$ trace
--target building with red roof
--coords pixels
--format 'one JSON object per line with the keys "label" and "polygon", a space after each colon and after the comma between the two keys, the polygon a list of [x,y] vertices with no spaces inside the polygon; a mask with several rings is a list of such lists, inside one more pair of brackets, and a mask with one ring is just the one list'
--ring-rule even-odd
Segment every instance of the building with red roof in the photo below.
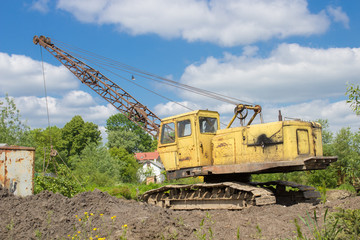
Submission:
{"label": "building with red roof", "polygon": [[139,169],[138,173],[140,181],[142,182],[146,180],[149,181],[149,180],[155,182],[162,182],[166,179],[165,178],[164,174],[162,173],[165,169],[161,161],[160,160],[159,154],[156,150],[155,152],[149,152],[135,153],[135,157],[138,163],[139,163],[143,166]]}

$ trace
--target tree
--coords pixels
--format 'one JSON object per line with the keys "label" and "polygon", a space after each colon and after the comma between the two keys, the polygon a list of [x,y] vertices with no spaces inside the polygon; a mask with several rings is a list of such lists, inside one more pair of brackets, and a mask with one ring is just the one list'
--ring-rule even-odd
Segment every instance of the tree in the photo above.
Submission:
{"label": "tree", "polygon": [[62,129],[62,140],[60,146],[60,150],[65,152],[65,157],[68,157],[76,155],[80,155],[82,150],[90,143],[94,143],[99,144],[101,140],[101,133],[98,129],[98,127],[96,124],[89,122],[84,122],[81,116],[77,115],[72,118],[71,121],[66,124]]}
{"label": "tree", "polygon": [[6,143],[10,145],[24,145],[24,146],[29,144],[27,139],[30,128],[26,124],[21,121],[21,117],[20,112],[17,108],[13,98],[11,98],[6,94],[5,98],[5,102],[0,100],[0,143]]}
{"label": "tree", "polygon": [[120,148],[125,148],[129,153],[154,151],[156,148],[156,141],[140,127],[136,124],[129,120],[125,115],[119,113],[109,117],[106,124],[106,128],[108,133],[108,147],[111,148],[115,147]]}
{"label": "tree", "polygon": [[[35,154],[35,172],[42,172],[46,168],[53,172],[53,164],[49,162],[50,158],[51,144],[54,150],[60,151],[61,138],[61,129],[55,126],[44,129],[39,128],[30,130],[29,136],[29,140],[32,144],[30,145],[36,149]],[[64,153],[59,152],[62,156]]]}
{"label": "tree", "polygon": [[137,162],[133,154],[132,153],[128,153],[124,148],[114,148],[116,147],[109,149],[109,153],[116,163],[116,176],[118,176],[118,180],[122,181],[123,182],[136,182],[137,178],[137,172],[140,166]]}
{"label": "tree", "polygon": [[342,128],[337,134],[332,144],[333,148],[334,154],[338,156],[338,161],[332,164],[336,169],[338,177],[338,184],[343,184],[347,182],[348,183],[352,184],[353,179],[360,174],[359,170],[360,164],[360,158],[358,146],[359,146],[359,139],[358,134],[360,133],[355,133],[351,132],[350,128]]}
{"label": "tree", "polygon": [[351,84],[347,86],[346,96],[347,95],[349,99],[348,98],[347,103],[350,103],[350,105],[354,112],[358,115],[360,115],[360,89],[359,85]]}
{"label": "tree", "polygon": [[108,145],[109,149],[114,148],[121,148],[125,149],[128,153],[133,153],[137,151],[141,151],[142,149],[146,149],[141,144],[141,140],[139,136],[134,132],[117,130],[118,131],[110,131],[108,134]]}
{"label": "tree", "polygon": [[333,134],[329,129],[329,124],[327,119],[319,119],[315,121],[319,123],[320,123],[322,127],[322,136],[323,152],[324,156],[331,156],[333,155],[332,150],[333,149],[331,143],[332,145],[333,138]]}
{"label": "tree", "polygon": [[94,142],[92,142],[85,146],[80,155],[75,155],[70,157],[70,161],[73,168],[73,172],[77,177],[84,185],[91,186],[108,186],[114,184],[116,179],[116,170],[115,161],[111,158],[109,153],[106,147],[100,146]]}

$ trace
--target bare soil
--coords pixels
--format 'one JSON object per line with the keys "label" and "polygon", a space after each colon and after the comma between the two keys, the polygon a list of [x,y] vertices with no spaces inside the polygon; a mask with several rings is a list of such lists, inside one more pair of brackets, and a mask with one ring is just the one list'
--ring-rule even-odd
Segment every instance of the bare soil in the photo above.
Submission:
{"label": "bare soil", "polygon": [[[22,198],[13,196],[5,190],[0,188],[0,239],[70,239],[74,237],[80,239],[89,239],[90,235],[95,239],[96,235],[108,239],[118,239],[122,236],[126,236],[126,239],[208,239],[212,231],[213,239],[237,239],[238,235],[242,239],[290,239],[296,237],[296,230],[294,219],[301,217],[313,216],[315,210],[320,220],[328,207],[329,211],[336,211],[337,208],[360,209],[360,197],[356,197],[344,191],[328,191],[328,201],[324,204],[315,205],[303,203],[290,206],[274,205],[250,208],[242,210],[231,211],[227,210],[197,211],[174,211],[153,206],[132,200],[118,199],[98,190],[81,193],[70,199],[61,195],[46,191],[39,194]],[[302,232],[310,237],[310,230],[299,220]],[[205,238],[200,237],[206,234]]]}

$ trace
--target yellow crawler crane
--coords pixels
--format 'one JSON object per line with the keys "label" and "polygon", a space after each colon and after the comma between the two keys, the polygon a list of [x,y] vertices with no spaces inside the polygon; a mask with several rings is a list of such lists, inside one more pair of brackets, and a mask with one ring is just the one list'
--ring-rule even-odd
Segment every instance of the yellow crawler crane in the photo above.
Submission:
{"label": "yellow crawler crane", "polygon": [[[200,110],[162,119],[158,150],[166,170],[169,179],[175,179],[193,176],[203,176],[205,184],[183,185],[178,186],[172,185],[146,192],[142,197],[145,201],[165,207],[176,209],[239,209],[253,205],[263,205],[277,203],[315,202],[320,196],[313,187],[278,181],[266,183],[253,183],[249,182],[251,174],[268,173],[280,173],[296,171],[325,169],[331,162],[336,161],[337,157],[323,157],[321,127],[319,123],[294,120],[248,125],[261,110],[259,106],[238,105],[233,120],[238,115],[242,116],[242,112],[249,109],[254,110],[254,114],[247,126],[229,128],[231,124],[225,129],[219,130],[219,116],[218,112]],[[285,187],[290,187],[296,191],[286,191]]]}
{"label": "yellow crawler crane", "polygon": [[[240,209],[255,205],[264,205],[277,203],[288,204],[300,202],[315,202],[320,196],[313,187],[278,181],[263,183],[250,183],[251,174],[268,173],[281,173],[299,171],[324,169],[332,162],[336,161],[338,157],[324,157],[322,148],[321,125],[314,122],[306,122],[298,120],[273,122],[250,125],[261,110],[260,106],[238,104],[235,109],[235,114],[226,129],[220,129],[219,113],[213,111],[199,110],[162,119],[157,116],[115,83],[96,70],[53,44],[49,38],[42,36],[35,36],[33,41],[46,49],[76,76],[81,81],[123,113],[132,121],[142,127],[150,134],[158,137],[158,150],[162,162],[165,167],[168,179],[176,179],[188,177],[203,176],[205,183],[188,185],[170,185],[146,192],[142,197],[143,201],[167,208],[178,209]],[[230,128],[236,118],[240,119],[241,127]],[[253,111],[253,115],[246,125],[245,120],[249,111]],[[291,187],[295,191],[286,191],[287,187]],[[200,90],[191,87],[191,91]],[[126,73],[130,67],[126,65]]]}

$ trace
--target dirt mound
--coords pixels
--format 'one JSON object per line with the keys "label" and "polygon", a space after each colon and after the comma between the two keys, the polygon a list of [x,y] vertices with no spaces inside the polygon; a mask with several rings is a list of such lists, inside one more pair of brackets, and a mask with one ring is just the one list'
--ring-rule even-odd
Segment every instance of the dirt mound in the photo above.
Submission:
{"label": "dirt mound", "polygon": [[344,190],[330,190],[326,193],[327,197],[327,200],[330,201],[345,199],[357,195],[354,193],[352,193],[348,191]]}
{"label": "dirt mound", "polygon": [[[172,211],[130,200],[118,199],[98,190],[81,193],[70,199],[58,194],[46,191],[36,195],[22,198],[11,195],[5,189],[0,189],[0,239],[69,239],[76,235],[82,239],[93,237],[108,237],[105,239],[119,239],[122,235],[129,239],[199,239],[201,235],[209,236],[212,232],[214,239],[236,239],[238,232],[241,239],[274,239],[289,238],[295,236],[295,229],[294,219],[300,216],[306,217],[308,212],[311,216],[315,209],[320,217],[325,211],[325,207],[333,211],[336,207],[360,209],[360,197],[349,197],[342,199],[333,199],[325,204],[315,205],[302,203],[287,207],[280,205],[276,205],[257,207],[236,211],[217,210],[209,211]],[[309,234],[309,230],[304,225],[302,229],[305,234]]]}

